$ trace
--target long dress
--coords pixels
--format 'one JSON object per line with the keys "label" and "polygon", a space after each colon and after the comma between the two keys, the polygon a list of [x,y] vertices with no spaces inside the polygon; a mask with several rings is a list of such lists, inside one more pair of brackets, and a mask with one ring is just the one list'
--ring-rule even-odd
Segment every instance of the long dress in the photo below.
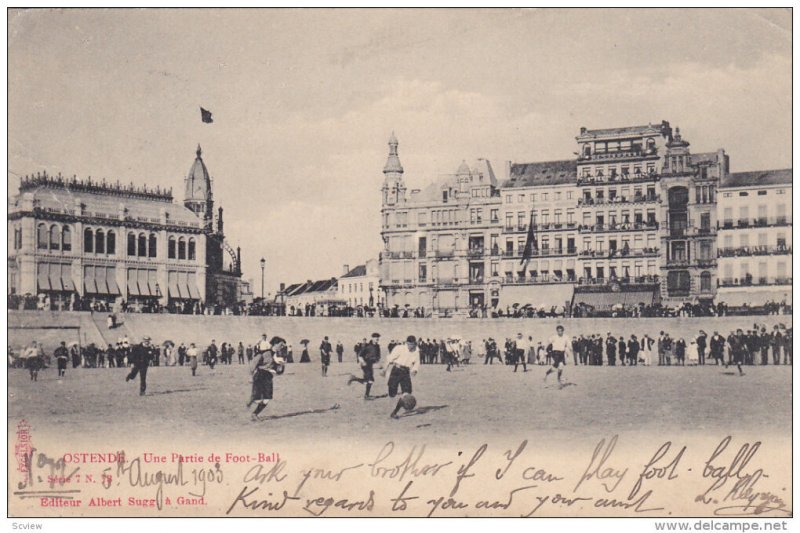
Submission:
{"label": "long dress", "polygon": [[300,363],[310,363],[311,361],[309,353],[307,348],[308,347],[304,348],[302,353],[301,356]]}

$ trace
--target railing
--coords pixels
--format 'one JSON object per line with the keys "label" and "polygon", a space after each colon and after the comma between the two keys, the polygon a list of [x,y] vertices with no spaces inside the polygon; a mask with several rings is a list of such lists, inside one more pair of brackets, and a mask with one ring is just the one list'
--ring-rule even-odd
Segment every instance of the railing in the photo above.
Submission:
{"label": "railing", "polygon": [[776,246],[731,247],[718,249],[717,256],[721,258],[726,257],[757,256],[792,254],[792,247],[788,247],[784,245],[774,245]]}
{"label": "railing", "polygon": [[655,230],[659,228],[659,224],[657,222],[651,223],[641,222],[643,223],[629,223],[582,225],[579,228],[579,232],[583,233],[590,232],[628,231]]}
{"label": "railing", "polygon": [[658,152],[656,148],[640,148],[614,151],[596,152],[589,154],[582,154],[578,156],[578,161],[604,161],[624,159],[642,158],[647,157],[654,157],[658,155]]}
{"label": "railing", "polygon": [[792,277],[776,277],[771,280],[762,277],[756,280],[749,278],[741,279],[737,278],[721,279],[717,279],[717,287],[738,287],[757,286],[780,285],[792,285]]}
{"label": "railing", "polygon": [[575,283],[576,279],[575,276],[564,276],[560,277],[547,275],[548,276],[530,276],[532,277],[507,275],[503,279],[504,284],[509,285],[527,285],[548,284],[571,283]]}
{"label": "railing", "polygon": [[577,186],[593,186],[611,183],[632,183],[653,181],[657,181],[660,179],[660,175],[655,172],[650,173],[643,173],[630,175],[606,176],[579,176],[577,179]]}
{"label": "railing", "polygon": [[615,258],[657,256],[659,252],[659,248],[641,248],[643,249],[601,250],[583,250],[579,253],[580,257],[603,258]]}
{"label": "railing", "polygon": [[690,262],[688,258],[667,258],[666,262],[668,266],[689,266]]}
{"label": "railing", "polygon": [[409,259],[414,258],[415,255],[414,252],[402,251],[385,251],[381,253],[381,257],[385,259]]}
{"label": "railing", "polygon": [[442,258],[450,258],[454,256],[456,251],[452,250],[438,250],[434,252],[435,257]]}
{"label": "railing", "polygon": [[[551,223],[535,224],[533,227],[534,231],[555,231],[569,229],[576,229],[579,225],[575,222],[563,222],[555,223]],[[528,229],[529,225],[525,225],[521,226],[504,226],[502,231],[505,233],[515,233],[529,230]]]}
{"label": "railing", "polygon": [[486,250],[482,248],[476,248],[472,249],[469,249],[467,253],[468,257],[482,257],[486,254]]}
{"label": "railing", "polygon": [[788,226],[792,225],[792,221],[785,216],[779,216],[781,217],[748,219],[729,220],[725,220],[721,222],[717,222],[717,229],[730,229],[756,227],[783,226]]}
{"label": "railing", "polygon": [[646,275],[644,276],[636,276],[609,278],[590,278],[582,277],[578,279],[578,285],[583,286],[606,287],[616,283],[624,285],[648,285],[657,284],[659,281],[659,275]]}
{"label": "railing", "polygon": [[661,201],[661,195],[642,195],[630,198],[619,196],[612,198],[590,198],[583,197],[578,199],[578,206],[597,205],[606,205],[629,204],[636,203],[659,202]]}

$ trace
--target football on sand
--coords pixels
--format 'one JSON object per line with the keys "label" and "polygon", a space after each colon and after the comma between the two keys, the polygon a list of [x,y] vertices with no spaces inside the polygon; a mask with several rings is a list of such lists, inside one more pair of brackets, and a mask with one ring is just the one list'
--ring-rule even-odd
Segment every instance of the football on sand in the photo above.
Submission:
{"label": "football on sand", "polygon": [[413,410],[417,404],[416,399],[412,394],[408,394],[403,396],[401,400],[403,408],[407,411]]}

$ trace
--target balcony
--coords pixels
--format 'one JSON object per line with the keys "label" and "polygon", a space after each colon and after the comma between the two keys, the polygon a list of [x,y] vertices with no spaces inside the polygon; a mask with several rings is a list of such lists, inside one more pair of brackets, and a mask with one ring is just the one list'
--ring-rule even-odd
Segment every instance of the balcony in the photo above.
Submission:
{"label": "balcony", "polygon": [[688,258],[667,258],[666,263],[668,267],[687,267],[691,264]]}
{"label": "balcony", "polygon": [[622,277],[612,278],[591,278],[583,277],[579,278],[576,293],[580,287],[585,292],[591,292],[595,291],[600,292],[610,291],[615,283],[625,287],[634,286],[652,287],[654,285],[659,283],[659,275],[647,275],[643,276]]}
{"label": "balcony", "polygon": [[590,198],[583,197],[578,200],[578,206],[613,205],[621,205],[637,203],[661,202],[661,195],[636,195],[630,198],[619,196],[612,198]]}
{"label": "balcony", "polygon": [[578,156],[578,161],[612,161],[624,159],[635,159],[651,157],[655,157],[658,155],[656,147],[648,149],[638,146],[640,147],[623,150],[603,152],[596,152],[588,154],[583,154]]}
{"label": "balcony", "polygon": [[486,251],[482,248],[470,248],[467,253],[468,257],[482,257],[486,255]]}
{"label": "balcony", "polygon": [[604,250],[582,250],[579,254],[581,258],[597,258],[601,259],[610,258],[616,258],[639,257],[658,256],[659,252],[659,248],[643,248],[641,249]]}
{"label": "balcony", "polygon": [[503,283],[506,285],[537,285],[550,284],[575,283],[576,279],[574,275],[561,276],[549,275],[529,277],[523,276],[515,276],[507,274],[503,279]]}
{"label": "balcony", "polygon": [[[576,229],[578,226],[576,222],[555,222],[551,223],[534,224],[533,228],[535,232],[554,231]],[[527,232],[528,228],[527,224],[522,226],[505,226],[503,229],[503,233],[512,233]]]}
{"label": "balcony", "polygon": [[632,223],[603,224],[587,225],[582,225],[578,228],[580,233],[591,233],[614,232],[641,231],[656,230],[660,227],[657,222],[645,222],[637,223]]}
{"label": "balcony", "polygon": [[791,226],[793,221],[785,216],[778,216],[780,217],[764,218],[764,217],[752,219],[725,220],[721,223],[717,221],[717,229],[740,229],[754,227]]}
{"label": "balcony", "polygon": [[452,258],[456,255],[454,250],[438,250],[434,252],[434,256],[438,258]]}
{"label": "balcony", "polygon": [[645,173],[612,176],[581,176],[577,178],[577,186],[594,186],[612,183],[631,183],[654,182],[660,180],[660,175],[655,172],[650,173]]}
{"label": "balcony", "polygon": [[771,286],[792,285],[792,277],[776,277],[771,279],[763,277],[755,280],[751,277],[739,278],[717,279],[717,287],[738,287],[761,286]]}
{"label": "balcony", "polygon": [[385,251],[381,253],[381,259],[411,259],[415,256],[414,252],[402,251],[404,252],[389,251]]}
{"label": "balcony", "polygon": [[792,247],[783,245],[777,245],[773,246],[761,246],[729,248],[722,248],[718,249],[717,257],[721,258],[728,257],[766,256],[767,255],[787,255],[792,254]]}

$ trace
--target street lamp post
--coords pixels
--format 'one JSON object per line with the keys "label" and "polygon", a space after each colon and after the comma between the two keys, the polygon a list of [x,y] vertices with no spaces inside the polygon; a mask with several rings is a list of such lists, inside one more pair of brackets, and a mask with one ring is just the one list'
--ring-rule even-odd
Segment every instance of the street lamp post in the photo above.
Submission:
{"label": "street lamp post", "polygon": [[260,261],[261,268],[262,272],[261,281],[261,296],[263,302],[264,296],[264,277],[266,261],[265,258],[262,257]]}

